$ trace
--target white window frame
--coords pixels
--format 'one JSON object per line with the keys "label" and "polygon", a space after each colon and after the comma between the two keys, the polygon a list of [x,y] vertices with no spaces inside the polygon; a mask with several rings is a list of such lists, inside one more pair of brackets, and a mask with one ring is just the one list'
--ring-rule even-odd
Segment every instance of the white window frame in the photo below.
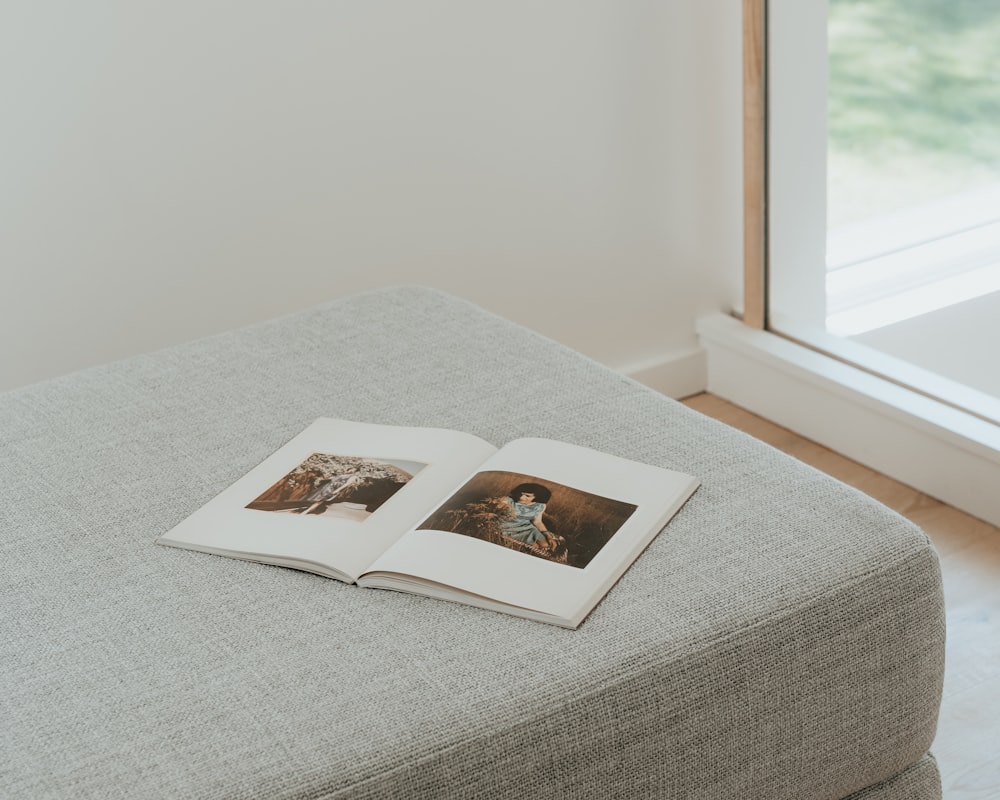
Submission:
{"label": "white window frame", "polygon": [[768,236],[769,328],[782,331],[790,326],[800,329],[804,321],[822,331],[825,319],[826,165],[827,137],[827,44],[827,0],[769,0],[767,29],[768,89],[767,122],[768,140]]}

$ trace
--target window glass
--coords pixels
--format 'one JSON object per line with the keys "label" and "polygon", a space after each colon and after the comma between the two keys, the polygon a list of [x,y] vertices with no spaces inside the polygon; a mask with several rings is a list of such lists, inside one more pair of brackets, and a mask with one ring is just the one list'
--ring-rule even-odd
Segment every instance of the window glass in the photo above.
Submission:
{"label": "window glass", "polygon": [[827,269],[827,329],[844,336],[859,335],[1000,289],[1000,270],[983,271],[1000,251],[1000,0],[828,0],[828,33]]}

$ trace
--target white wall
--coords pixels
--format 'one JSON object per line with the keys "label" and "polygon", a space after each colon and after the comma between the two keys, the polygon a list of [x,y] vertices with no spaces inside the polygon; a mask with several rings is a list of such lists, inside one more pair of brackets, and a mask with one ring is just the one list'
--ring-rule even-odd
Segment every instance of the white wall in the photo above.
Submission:
{"label": "white wall", "polygon": [[403,283],[430,284],[467,297],[620,369],[695,349],[695,317],[731,305],[738,293],[741,250],[739,1],[733,0],[166,0],[6,0],[0,16],[0,390],[267,318],[364,289]]}

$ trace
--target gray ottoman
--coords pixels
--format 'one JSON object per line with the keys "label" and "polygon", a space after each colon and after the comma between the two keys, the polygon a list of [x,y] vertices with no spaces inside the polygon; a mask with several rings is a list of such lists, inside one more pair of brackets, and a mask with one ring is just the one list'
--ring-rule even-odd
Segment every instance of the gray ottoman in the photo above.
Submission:
{"label": "gray ottoman", "polygon": [[[943,673],[944,617],[937,557],[921,531],[862,494],[537,335],[447,295],[419,288],[401,288],[357,296],[274,321],[0,395],[0,502],[2,618],[0,622],[0,796],[15,798],[790,798],[940,798],[940,780],[928,747],[934,735]],[[356,587],[285,569],[156,546],[153,541],[320,416],[468,430],[498,444],[521,435],[551,437],[693,474],[704,484],[577,632],[450,603]]]}

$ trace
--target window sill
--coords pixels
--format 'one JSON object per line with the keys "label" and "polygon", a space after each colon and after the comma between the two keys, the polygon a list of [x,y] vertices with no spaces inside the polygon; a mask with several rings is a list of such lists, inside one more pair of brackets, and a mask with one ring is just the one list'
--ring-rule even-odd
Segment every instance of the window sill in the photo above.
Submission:
{"label": "window sill", "polygon": [[730,316],[718,314],[698,320],[697,331],[708,360],[708,391],[992,524],[1000,524],[1000,426],[775,334],[751,329]]}

